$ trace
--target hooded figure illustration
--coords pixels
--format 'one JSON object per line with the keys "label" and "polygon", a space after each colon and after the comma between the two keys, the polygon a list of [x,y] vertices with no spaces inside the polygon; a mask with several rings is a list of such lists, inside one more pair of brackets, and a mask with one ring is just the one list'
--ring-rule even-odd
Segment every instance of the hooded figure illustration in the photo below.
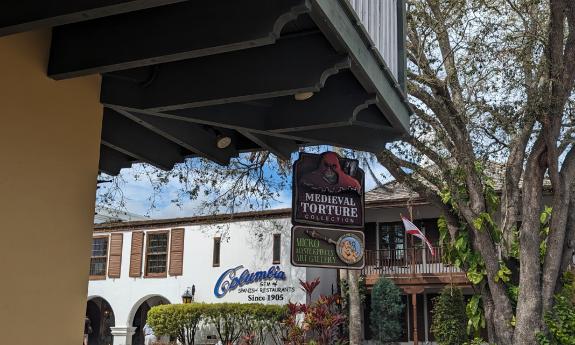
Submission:
{"label": "hooded figure illustration", "polygon": [[335,193],[352,190],[361,195],[361,186],[357,179],[350,176],[342,169],[338,155],[333,152],[326,152],[321,155],[321,159],[317,169],[306,174],[302,178],[302,183],[307,186],[313,189],[320,190],[324,192]]}

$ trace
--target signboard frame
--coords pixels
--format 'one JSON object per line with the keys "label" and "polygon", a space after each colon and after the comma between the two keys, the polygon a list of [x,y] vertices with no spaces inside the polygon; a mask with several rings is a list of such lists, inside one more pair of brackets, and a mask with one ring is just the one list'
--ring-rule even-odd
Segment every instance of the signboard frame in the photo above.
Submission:
{"label": "signboard frame", "polygon": [[[321,154],[316,154],[300,152],[298,159],[293,163],[292,202],[292,225],[308,225],[322,227],[336,227],[342,229],[353,229],[360,230],[364,229],[365,223],[365,172],[359,166],[359,161],[355,159],[344,158],[334,152],[327,151]],[[357,206],[356,211],[360,213],[359,220],[359,224],[325,222],[305,219],[300,216],[299,205],[301,201],[300,196],[300,188],[313,189],[315,194],[321,194],[327,197],[341,197],[349,199]],[[304,187],[304,182],[305,174],[311,175],[309,169],[319,170],[324,159],[330,158],[333,163],[333,157],[337,157],[337,168],[338,170],[336,182],[341,185],[333,184],[333,187],[319,178],[314,179],[325,186],[318,186]],[[353,188],[345,185],[343,179],[351,182],[347,183],[359,183],[359,188]],[[354,194],[354,189],[359,189],[358,198]],[[338,192],[328,191],[332,188],[339,188]],[[322,205],[325,207],[342,207],[335,205]],[[306,170],[304,174],[300,175],[300,170]]]}

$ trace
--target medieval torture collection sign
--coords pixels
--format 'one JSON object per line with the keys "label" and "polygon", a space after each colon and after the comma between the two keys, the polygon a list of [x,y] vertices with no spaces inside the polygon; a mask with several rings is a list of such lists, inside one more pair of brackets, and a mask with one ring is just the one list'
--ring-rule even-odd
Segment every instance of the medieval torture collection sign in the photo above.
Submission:
{"label": "medieval torture collection sign", "polygon": [[294,266],[352,269],[361,269],[364,265],[364,251],[365,241],[363,232],[365,207],[364,174],[357,160],[344,158],[333,152],[325,152],[321,154],[300,153],[299,159],[294,163],[293,170],[292,228],[291,261]]}

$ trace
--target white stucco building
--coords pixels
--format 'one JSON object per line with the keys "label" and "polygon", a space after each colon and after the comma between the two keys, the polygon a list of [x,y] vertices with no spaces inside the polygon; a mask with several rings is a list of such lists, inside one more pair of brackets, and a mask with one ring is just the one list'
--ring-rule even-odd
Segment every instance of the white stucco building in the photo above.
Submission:
{"label": "white stucco building", "polygon": [[[92,322],[93,332],[90,336],[90,345],[114,344],[118,345],[143,344],[141,330],[150,307],[165,303],[182,303],[182,296],[187,289],[194,287],[195,301],[212,303],[225,302],[252,302],[282,304],[289,302],[305,302],[305,294],[299,287],[299,280],[321,279],[321,283],[314,294],[330,294],[337,289],[337,270],[293,267],[290,263],[290,232],[291,227],[289,209],[251,213],[236,214],[231,220],[230,215],[163,220],[136,221],[96,225],[93,243],[88,297],[87,314]],[[234,276],[239,278],[246,269],[249,273],[262,272],[257,276],[266,278],[236,288],[230,283]],[[200,342],[210,334],[200,334]]]}

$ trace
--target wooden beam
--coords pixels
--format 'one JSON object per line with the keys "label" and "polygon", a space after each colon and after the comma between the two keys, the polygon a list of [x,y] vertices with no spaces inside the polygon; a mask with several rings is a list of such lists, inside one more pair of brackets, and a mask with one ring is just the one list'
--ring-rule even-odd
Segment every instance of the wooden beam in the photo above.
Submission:
{"label": "wooden beam", "polygon": [[136,160],[150,164],[164,170],[170,170],[175,163],[184,161],[184,157],[192,154],[181,147],[169,141],[163,137],[149,130],[109,108],[104,108],[103,123],[101,138],[102,144],[117,151],[134,158]]}
{"label": "wooden beam", "polygon": [[230,103],[219,105],[176,110],[164,113],[156,114],[160,116],[172,117],[176,119],[187,121],[200,124],[220,127],[238,130],[244,130],[265,131],[265,120],[267,115],[270,111],[271,105],[268,108],[244,103]]}
{"label": "wooden beam", "polygon": [[[324,144],[338,146],[375,153],[380,151],[386,143],[402,137],[404,133],[391,127],[380,126],[369,123],[360,123],[360,125],[353,121],[347,122],[328,124],[324,124],[321,128],[287,131],[267,131],[263,129],[261,125],[256,128],[249,128],[242,124],[242,116],[221,116],[221,118],[210,119],[208,113],[202,113],[202,119],[185,115],[175,115],[171,113],[163,113],[144,110],[139,110],[131,108],[119,108],[126,111],[133,112],[140,112],[147,115],[163,118],[182,121],[235,130],[244,133],[249,133],[253,135],[261,135],[290,141],[303,143],[305,145],[320,145]],[[249,122],[256,122],[252,118]]]}
{"label": "wooden beam", "polygon": [[[265,117],[265,130],[277,133],[284,133],[335,127],[349,126],[359,113],[371,104],[375,104],[376,96],[368,94],[349,71],[343,71],[329,78],[324,88],[305,101],[298,101],[291,97],[285,97],[276,101]],[[378,114],[383,118],[382,113]]]}
{"label": "wooden beam", "polygon": [[137,113],[131,113],[120,109],[116,109],[117,112],[127,117],[155,133],[203,157],[222,165],[229,165],[230,158],[239,155],[232,145],[224,149],[220,149],[216,147],[217,136],[214,131],[210,131],[196,124]]}
{"label": "wooden beam", "polygon": [[[276,44],[233,52],[162,64],[152,71],[145,66],[135,71],[151,78],[144,84],[125,79],[122,71],[104,75],[102,83],[101,100],[104,105],[113,106],[123,106],[162,112],[180,109],[270,98],[291,95],[301,92],[319,92],[328,77],[350,66],[347,56],[336,53],[322,35],[318,33],[281,39]],[[134,71],[130,71],[130,77],[134,76]]]}
{"label": "wooden beam", "polygon": [[37,29],[72,23],[128,12],[179,2],[184,0],[73,0],[51,1],[23,0],[4,0],[0,2],[0,36]]}
{"label": "wooden beam", "polygon": [[278,157],[283,160],[289,160],[291,157],[291,153],[298,150],[298,146],[294,141],[259,134],[248,132],[249,131],[240,130],[239,132],[246,137],[264,149],[272,153]]}
{"label": "wooden beam", "polygon": [[[392,125],[381,112],[377,106],[377,101],[376,101],[365,108],[361,109],[361,111],[357,112],[354,117],[350,122],[353,125],[370,128],[385,130],[391,129]],[[397,139],[397,137],[389,139],[393,140]]]}
{"label": "wooden beam", "polygon": [[238,0],[232,1],[221,0],[191,1],[69,25],[54,28],[48,75],[55,79],[61,79],[96,73],[101,73],[193,58],[260,46],[274,43],[287,23],[310,11],[309,3],[305,0]]}
{"label": "wooden beam", "polygon": [[280,133],[286,137],[299,140],[307,143],[318,144],[324,144],[331,145],[375,153],[380,152],[385,146],[389,142],[399,137],[404,134],[390,127],[386,130],[363,127],[355,126],[350,126],[292,132]]}
{"label": "wooden beam", "polygon": [[286,96],[271,100],[264,100],[256,104],[252,103],[234,103],[204,107],[176,110],[165,113],[143,111],[151,115],[187,121],[205,125],[264,133],[268,132],[279,133],[345,126],[349,126],[359,119],[363,125],[391,127],[383,115],[374,105],[377,97],[367,94],[349,71],[344,71],[330,77],[327,81],[324,88],[309,99],[304,101],[296,101],[293,96]]}
{"label": "wooden beam", "polygon": [[418,327],[417,322],[418,320],[417,302],[417,294],[413,293],[412,295],[411,293],[412,315],[412,319],[413,339],[413,343],[414,345],[418,345]]}
{"label": "wooden beam", "polygon": [[348,53],[352,61],[352,69],[357,77],[368,91],[376,93],[379,101],[378,105],[394,128],[405,133],[409,133],[409,117],[412,112],[408,104],[407,97],[403,92],[400,85],[386,68],[382,59],[380,59],[367,42],[367,38],[361,36],[358,24],[348,12],[350,6],[345,5],[343,1],[323,0],[311,0],[312,6],[312,17],[320,29],[338,50]]}
{"label": "wooden beam", "polygon": [[132,163],[132,158],[120,152],[108,147],[104,145],[100,145],[99,171],[107,174],[113,176],[119,174],[121,169],[130,167]]}

